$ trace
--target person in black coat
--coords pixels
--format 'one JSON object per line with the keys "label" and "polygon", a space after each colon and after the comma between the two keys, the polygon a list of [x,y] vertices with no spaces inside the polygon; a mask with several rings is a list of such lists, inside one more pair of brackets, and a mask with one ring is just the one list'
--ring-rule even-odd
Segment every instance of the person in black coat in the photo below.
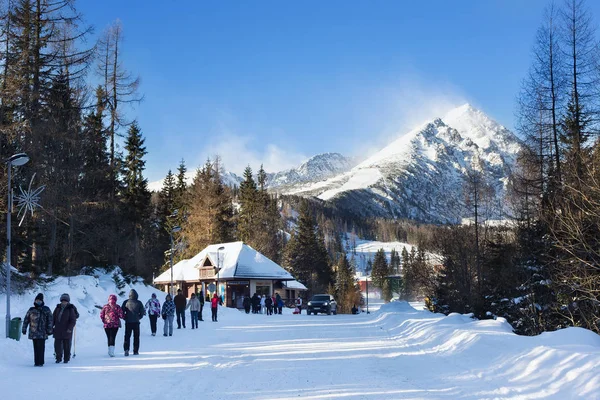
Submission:
{"label": "person in black coat", "polygon": [[26,314],[23,321],[22,332],[23,335],[27,334],[27,329],[29,325],[29,333],[28,337],[33,341],[34,353],[34,365],[40,367],[44,365],[45,342],[50,334],[52,334],[52,326],[53,322],[52,313],[48,307],[44,305],[43,294],[39,293],[35,298],[34,302],[34,306],[29,309]]}
{"label": "person in black coat", "polygon": [[273,313],[273,301],[271,297],[272,296],[267,296],[265,300],[265,304],[267,311],[267,315],[272,315]]}
{"label": "person in black coat", "polygon": [[250,313],[251,303],[251,299],[249,296],[245,296],[243,300],[243,304],[246,315]]}
{"label": "person in black coat", "polygon": [[185,312],[187,304],[187,298],[182,294],[182,290],[178,288],[177,294],[174,299],[176,310],[177,325],[177,329],[181,329],[182,324],[184,329],[186,328],[185,321]]}
{"label": "person in black coat", "polygon": [[73,330],[76,324],[77,314],[75,307],[71,304],[69,295],[65,293],[60,296],[60,304],[57,304],[53,314],[54,347],[55,351],[56,363],[59,363],[64,360],[64,363],[68,363],[70,359]]}
{"label": "person in black coat", "polygon": [[200,308],[198,316],[198,320],[201,321],[203,321],[202,313],[205,302],[203,291],[200,291],[197,297],[200,302]]}
{"label": "person in black coat", "polygon": [[133,355],[139,355],[140,337],[140,321],[146,313],[144,306],[141,301],[138,300],[138,294],[133,288],[129,294],[129,299],[124,302],[121,307],[124,313],[125,326],[124,349],[125,356],[129,356],[130,342],[131,334],[132,332],[134,337],[133,346]]}
{"label": "person in black coat", "polygon": [[252,299],[253,313],[259,313],[260,309],[260,298],[257,293],[255,293]]}

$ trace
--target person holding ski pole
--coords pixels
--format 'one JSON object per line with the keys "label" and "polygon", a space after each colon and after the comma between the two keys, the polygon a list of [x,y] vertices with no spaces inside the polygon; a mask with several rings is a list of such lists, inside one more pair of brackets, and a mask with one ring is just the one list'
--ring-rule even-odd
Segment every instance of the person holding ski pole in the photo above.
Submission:
{"label": "person holding ski pole", "polygon": [[70,361],[73,332],[76,324],[77,315],[74,307],[70,302],[70,297],[66,292],[60,296],[60,302],[56,307],[53,314],[54,347],[55,351],[56,363],[64,362],[65,364]]}

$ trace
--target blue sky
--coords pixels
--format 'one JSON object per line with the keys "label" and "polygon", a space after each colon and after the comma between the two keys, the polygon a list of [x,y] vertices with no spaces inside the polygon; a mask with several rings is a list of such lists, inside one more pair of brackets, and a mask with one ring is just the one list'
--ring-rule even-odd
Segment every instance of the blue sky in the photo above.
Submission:
{"label": "blue sky", "polygon": [[[263,161],[268,172],[290,167],[317,153],[331,151],[360,157],[372,153],[417,124],[468,101],[511,129],[514,123],[515,98],[531,61],[531,47],[547,1],[530,0],[476,1],[395,1],[315,1],[221,1],[103,0],[79,2],[78,8],[99,34],[116,18],[122,20],[125,36],[123,52],[125,67],[141,76],[144,102],[126,112],[132,118],[137,118],[145,135],[148,153],[146,174],[150,181],[162,179],[169,168],[175,170],[182,157],[193,170],[209,156],[220,153],[227,169],[240,172],[247,163],[256,169]],[[596,16],[600,15],[600,4],[588,3]]]}

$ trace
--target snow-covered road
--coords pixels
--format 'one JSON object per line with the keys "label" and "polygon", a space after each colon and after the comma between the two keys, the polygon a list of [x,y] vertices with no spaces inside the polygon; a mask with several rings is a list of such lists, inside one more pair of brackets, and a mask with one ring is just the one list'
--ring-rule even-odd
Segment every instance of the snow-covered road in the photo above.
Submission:
{"label": "snow-covered road", "polygon": [[[283,315],[247,315],[237,310],[220,308],[218,324],[211,322],[206,308],[199,330],[176,329],[173,337],[162,337],[162,320],[159,320],[159,336],[151,337],[147,317],[142,320],[140,356],[123,357],[123,328],[117,338],[117,357],[109,358],[98,309],[111,293],[120,293],[119,303],[125,299],[130,288],[135,288],[144,302],[154,293],[164,300],[164,294],[151,287],[136,283],[119,289],[110,274],[57,279],[42,289],[51,310],[62,293],[68,292],[81,315],[77,323],[76,356],[69,365],[53,363],[52,338],[46,344],[46,365],[42,368],[33,367],[32,342],[23,337],[19,342],[4,338],[4,329],[0,328],[0,398],[75,400],[194,399],[482,399],[600,399],[600,336],[581,328],[570,328],[533,337],[521,337],[513,334],[510,325],[503,320],[476,321],[464,315],[454,314],[446,316],[416,309],[403,301],[386,304],[370,303],[371,314],[349,315],[292,315],[288,308]],[[37,291],[12,297],[12,316],[24,316]],[[5,316],[5,297],[0,295],[0,315]]]}
{"label": "snow-covered road", "polygon": [[52,363],[51,349],[47,348],[45,368],[33,368],[29,343],[13,346],[26,351],[1,364],[0,386],[14,389],[19,398],[120,399],[208,398],[213,399],[392,399],[574,398],[599,398],[600,346],[594,334],[583,330],[566,330],[560,339],[556,333],[535,338],[517,337],[499,321],[473,321],[459,314],[446,317],[415,310],[405,303],[383,306],[381,311],[366,315],[309,316],[305,315],[246,315],[235,310],[223,310],[219,323],[201,322],[199,330],[178,329],[172,338],[149,336],[148,320],[143,321],[140,356],[123,357],[121,330],[117,342],[118,356],[111,360],[106,354],[101,328],[84,331],[89,335],[76,350],[76,358],[68,365]]}

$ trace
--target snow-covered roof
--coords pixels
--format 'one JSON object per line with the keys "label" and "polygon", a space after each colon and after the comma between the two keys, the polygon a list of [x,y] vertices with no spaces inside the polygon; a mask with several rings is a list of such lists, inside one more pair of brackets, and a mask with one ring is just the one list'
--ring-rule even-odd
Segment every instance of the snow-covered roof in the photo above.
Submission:
{"label": "snow-covered roof", "polygon": [[301,290],[308,290],[306,286],[299,282],[295,280],[291,281],[288,281],[283,283],[283,286],[288,289]]}
{"label": "snow-covered roof", "polygon": [[[188,264],[188,260],[183,260],[176,263],[173,267],[173,281],[191,281],[199,279],[199,271],[195,268],[190,267]],[[170,282],[171,278],[171,267],[154,279],[154,283]]]}
{"label": "snow-covered roof", "polygon": [[[190,259],[182,261],[174,266],[174,280],[199,280],[199,268],[206,265],[215,266],[220,266],[219,279],[235,278],[258,279],[274,279],[288,281],[294,280],[294,277],[286,270],[251,247],[240,241],[239,242],[223,243],[210,245],[195,256]],[[155,279],[155,282],[163,282],[170,281],[170,270],[168,270]],[[183,279],[176,279],[175,275],[184,277]],[[181,273],[177,275],[178,269],[176,267],[181,269]],[[179,268],[179,264],[183,264]]]}

